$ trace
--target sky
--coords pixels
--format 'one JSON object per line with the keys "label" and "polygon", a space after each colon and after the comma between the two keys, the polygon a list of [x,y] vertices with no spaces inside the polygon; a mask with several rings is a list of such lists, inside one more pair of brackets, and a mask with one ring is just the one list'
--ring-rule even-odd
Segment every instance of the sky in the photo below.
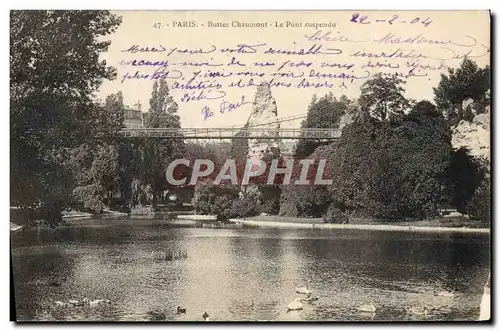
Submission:
{"label": "sky", "polygon": [[[102,58],[117,69],[117,80],[104,82],[98,94],[101,99],[112,93],[123,91],[125,105],[132,106],[140,101],[143,112],[148,110],[154,77],[165,77],[173,97],[179,106],[182,127],[223,127],[243,125],[251,112],[256,86],[265,80],[275,84],[270,88],[278,109],[278,117],[284,117],[305,114],[314,93],[320,96],[331,91],[337,98],[344,94],[350,98],[359,98],[361,85],[376,73],[397,74],[406,81],[405,89],[407,98],[433,100],[433,88],[438,84],[441,73],[446,73],[448,67],[457,67],[466,54],[483,67],[489,63],[490,29],[490,12],[480,11],[361,11],[178,11],[116,11],[117,15],[122,16],[122,24],[115,33],[107,37],[111,42],[108,52],[102,54]],[[283,123],[281,127],[299,127],[299,121]]]}

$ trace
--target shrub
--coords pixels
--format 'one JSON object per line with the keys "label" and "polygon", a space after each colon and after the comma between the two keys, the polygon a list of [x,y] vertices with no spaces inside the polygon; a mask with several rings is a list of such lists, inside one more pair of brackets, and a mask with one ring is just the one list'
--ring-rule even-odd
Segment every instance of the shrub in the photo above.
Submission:
{"label": "shrub", "polygon": [[147,206],[137,205],[132,208],[130,214],[133,215],[153,215],[155,212],[153,207],[151,206]]}
{"label": "shrub", "polygon": [[326,223],[344,224],[349,223],[349,216],[347,212],[343,211],[338,207],[334,205],[336,204],[331,204],[328,208],[326,212],[323,216],[323,222]]}
{"label": "shrub", "polygon": [[259,187],[260,194],[259,197],[259,202],[257,206],[257,213],[265,213],[273,215],[277,215],[279,211],[280,207],[280,203],[281,189],[278,185],[263,185]]}
{"label": "shrub", "polygon": [[331,202],[331,197],[326,187],[327,186],[308,186],[302,193],[299,197],[296,203],[297,207],[298,215],[305,217],[321,217],[327,210]]}
{"label": "shrub", "polygon": [[243,197],[239,199],[232,202],[232,214],[236,217],[242,218],[243,217],[253,216],[257,214],[256,210],[257,202],[253,197]]}
{"label": "shrub", "polygon": [[471,201],[467,206],[466,210],[469,215],[473,218],[479,220],[485,224],[490,224],[490,199],[491,201],[490,183],[489,178],[485,178],[482,182],[476,191]]}
{"label": "shrub", "polygon": [[206,181],[199,183],[195,188],[193,203],[195,209],[197,213],[203,214],[216,215],[218,221],[224,221],[234,216],[233,202],[239,198],[239,187],[234,185],[214,185],[212,180],[206,180]]}
{"label": "shrub", "polygon": [[101,213],[105,206],[102,200],[102,194],[101,196],[102,188],[100,185],[96,184],[90,184],[92,185],[78,186],[73,190],[72,195],[75,207],[80,210],[85,211],[89,211],[93,213]]}

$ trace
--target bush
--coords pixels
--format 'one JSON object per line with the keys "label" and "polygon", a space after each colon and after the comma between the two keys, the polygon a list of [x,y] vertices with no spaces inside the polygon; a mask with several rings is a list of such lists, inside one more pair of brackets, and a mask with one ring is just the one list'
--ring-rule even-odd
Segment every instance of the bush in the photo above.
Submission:
{"label": "bush", "polygon": [[305,188],[300,186],[292,186],[291,185],[283,187],[282,193],[280,198],[280,202],[279,215],[282,216],[294,217],[298,217],[297,202],[299,198],[301,193]]}
{"label": "bush", "polygon": [[323,222],[326,223],[345,224],[349,223],[349,214],[344,211],[343,211],[338,207],[333,204],[331,204],[328,208],[326,212],[323,216]]}
{"label": "bush", "polygon": [[266,213],[272,215],[277,215],[280,209],[280,204],[281,188],[276,185],[263,185],[259,187],[260,194],[259,197],[259,202],[257,206],[256,206],[258,214],[262,213]]}
{"label": "bush", "polygon": [[92,212],[93,213],[102,213],[105,206],[102,200],[102,196],[101,194],[103,190],[101,186],[97,184],[90,184],[92,185],[79,186],[74,189],[72,193],[74,204],[75,209]]}
{"label": "bush", "polygon": [[[332,195],[327,185],[314,185],[319,162],[322,158],[328,160],[323,175],[323,179],[330,179],[334,178],[332,169],[329,165],[333,157],[335,156],[336,144],[333,143],[326,146],[318,147],[307,159],[314,159],[315,163],[310,167],[306,179],[310,181],[310,185],[288,185],[283,187],[281,198],[280,215],[286,216],[299,217],[301,216],[320,217],[325,213],[332,200]],[[297,163],[292,172],[292,182],[300,178],[302,167]]]}
{"label": "bush", "polygon": [[491,198],[490,185],[490,181],[486,177],[476,191],[471,201],[467,206],[466,210],[469,215],[473,218],[479,220],[485,224],[490,224],[490,202]]}
{"label": "bush", "polygon": [[233,217],[237,217],[239,218],[253,216],[257,214],[256,210],[257,202],[254,198],[250,197],[243,197],[235,201],[233,201],[232,207],[232,211]]}
{"label": "bush", "polygon": [[331,197],[326,187],[327,186],[308,186],[299,197],[296,203],[297,207],[298,215],[304,217],[320,217],[324,215],[327,210],[331,202]]}
{"label": "bush", "polygon": [[196,212],[201,214],[216,215],[218,221],[225,221],[234,216],[233,202],[239,199],[239,187],[234,185],[214,185],[212,180],[206,180],[206,181],[199,183],[195,188],[193,203]]}
{"label": "bush", "polygon": [[137,205],[132,208],[130,214],[133,215],[153,215],[155,212],[153,207],[151,206],[147,206]]}

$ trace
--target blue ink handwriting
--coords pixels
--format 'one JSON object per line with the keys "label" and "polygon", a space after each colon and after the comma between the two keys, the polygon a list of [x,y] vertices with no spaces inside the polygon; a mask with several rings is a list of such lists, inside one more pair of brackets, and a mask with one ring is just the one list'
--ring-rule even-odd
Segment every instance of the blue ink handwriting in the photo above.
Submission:
{"label": "blue ink handwriting", "polygon": [[349,55],[354,57],[373,58],[424,58],[428,58],[427,56],[422,54],[422,52],[413,49],[407,50],[399,49],[392,52],[378,52],[380,53],[364,52],[358,51]]}
{"label": "blue ink handwriting", "polygon": [[419,44],[440,45],[444,45],[451,44],[457,46],[468,47],[472,47],[477,44],[477,40],[471,36],[466,35],[463,42],[459,43],[450,39],[445,40],[435,39],[430,39],[426,38],[423,34],[419,34],[411,37],[400,37],[393,33],[389,33],[384,36],[380,38],[376,38],[372,40],[379,44]]}
{"label": "blue ink handwriting", "polygon": [[155,71],[151,74],[144,74],[139,71],[137,71],[132,75],[128,72],[127,72],[123,75],[121,83],[122,83],[126,80],[135,79],[148,79],[152,80],[161,79],[172,79],[174,80],[182,78],[183,74],[181,71],[177,70],[170,70],[164,71],[165,67],[161,67]]}
{"label": "blue ink handwriting", "polygon": [[323,32],[322,30],[317,30],[314,34],[310,35],[305,35],[306,40],[311,41],[316,41],[337,42],[363,42],[359,40],[353,40],[346,36],[345,36],[338,31],[335,32],[331,31],[327,31]]}
{"label": "blue ink handwriting", "polygon": [[353,13],[351,17],[350,22],[360,24],[383,23],[387,23],[391,25],[396,23],[407,24],[421,24],[426,27],[434,21],[429,17],[423,19],[419,17],[414,17],[410,20],[406,20],[400,19],[399,15],[392,15],[392,17],[382,18],[370,20],[367,15],[363,16],[358,13]]}
{"label": "blue ink handwriting", "polygon": [[310,48],[306,50],[307,49],[302,48],[298,50],[280,49],[276,49],[269,47],[263,54],[270,54],[291,55],[316,55],[320,54],[329,55],[337,55],[342,54],[342,50],[337,48],[327,48],[323,50],[323,44],[313,44]]}
{"label": "blue ink handwriting", "polygon": [[245,97],[243,94],[240,101],[235,103],[231,103],[227,101],[224,101],[220,103],[220,113],[224,114],[226,112],[230,112],[246,104],[250,104],[251,102],[246,101]]}
{"label": "blue ink handwriting", "polygon": [[210,100],[214,100],[223,98],[226,96],[226,92],[225,92],[221,90],[216,90],[214,91],[210,89],[208,90],[203,90],[196,92],[185,93],[180,99],[181,102],[183,102],[187,103],[193,101]]}
{"label": "blue ink handwriting", "polygon": [[225,48],[220,50],[221,53],[244,53],[242,54],[251,53],[256,53],[258,47],[264,46],[268,45],[266,43],[263,43],[259,44],[251,45],[243,44],[239,44],[234,48]]}
{"label": "blue ink handwriting", "polygon": [[205,121],[209,118],[214,116],[214,114],[206,104],[202,109],[201,112]]}

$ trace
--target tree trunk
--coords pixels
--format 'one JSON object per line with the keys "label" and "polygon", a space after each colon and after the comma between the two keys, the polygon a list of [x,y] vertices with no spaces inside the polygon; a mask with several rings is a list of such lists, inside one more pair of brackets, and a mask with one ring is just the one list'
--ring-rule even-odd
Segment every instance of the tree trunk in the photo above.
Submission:
{"label": "tree trunk", "polygon": [[157,204],[157,191],[158,190],[154,189],[152,191],[152,204],[153,208],[156,208]]}

